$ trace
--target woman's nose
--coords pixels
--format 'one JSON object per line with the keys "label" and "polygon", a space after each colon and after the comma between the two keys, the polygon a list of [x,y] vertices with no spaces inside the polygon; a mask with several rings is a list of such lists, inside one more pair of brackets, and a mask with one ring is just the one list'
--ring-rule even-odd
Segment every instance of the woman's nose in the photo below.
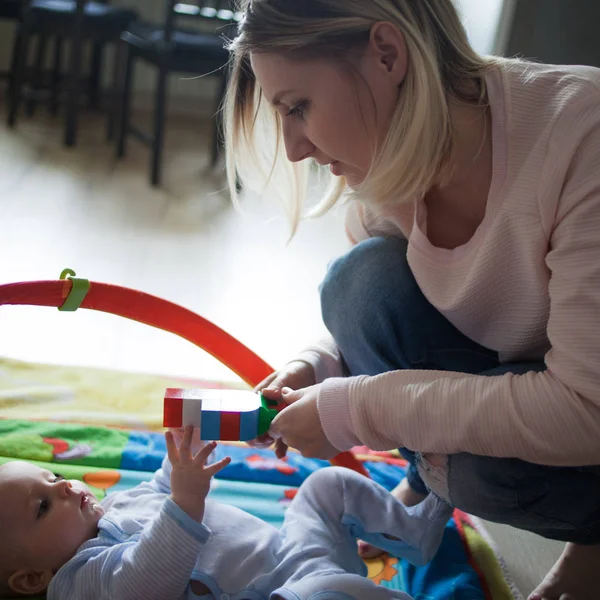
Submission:
{"label": "woman's nose", "polygon": [[307,158],[309,158],[314,151],[315,147],[306,136],[298,132],[284,129],[284,139],[287,157],[290,162],[298,162]]}

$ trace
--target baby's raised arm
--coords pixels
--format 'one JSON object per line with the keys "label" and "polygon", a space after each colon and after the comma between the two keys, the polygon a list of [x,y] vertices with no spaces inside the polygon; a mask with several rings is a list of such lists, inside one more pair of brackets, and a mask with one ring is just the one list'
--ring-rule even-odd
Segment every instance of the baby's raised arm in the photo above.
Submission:
{"label": "baby's raised arm", "polygon": [[[165,493],[172,493],[165,500],[158,514],[141,532],[139,538],[117,529],[93,540],[57,573],[48,590],[48,598],[69,598],[73,600],[132,600],[142,598],[146,600],[160,600],[183,597],[199,553],[212,533],[202,524],[206,497],[212,476],[229,463],[228,458],[206,467],[206,461],[214,448],[213,444],[206,445],[194,457],[191,451],[192,427],[184,433],[179,449],[171,433],[166,434],[168,455],[151,485]],[[171,475],[168,490],[165,479]]]}

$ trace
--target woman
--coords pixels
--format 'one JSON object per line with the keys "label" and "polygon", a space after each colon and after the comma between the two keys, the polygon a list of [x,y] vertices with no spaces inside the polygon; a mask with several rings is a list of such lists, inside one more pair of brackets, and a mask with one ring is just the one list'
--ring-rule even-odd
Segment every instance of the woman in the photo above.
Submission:
{"label": "woman", "polygon": [[[430,490],[467,512],[568,542],[563,556],[530,599],[595,599],[600,557],[600,267],[600,71],[590,68],[553,66],[480,56],[471,48],[451,0],[254,0],[245,2],[239,36],[232,42],[233,66],[227,101],[228,170],[233,197],[237,176],[249,187],[262,174],[278,191],[289,190],[286,204],[294,232],[302,214],[308,159],[328,167],[334,182],[313,215],[328,209],[344,195],[349,200],[347,230],[355,247],[332,265],[321,288],[322,315],[332,337],[309,348],[260,385],[266,395],[291,405],[277,417],[270,431],[280,456],[290,444],[307,456],[330,457],[359,443],[380,450],[398,446],[412,465],[407,480],[393,492],[408,505],[418,503]],[[293,186],[281,186],[280,175],[291,172]]]}

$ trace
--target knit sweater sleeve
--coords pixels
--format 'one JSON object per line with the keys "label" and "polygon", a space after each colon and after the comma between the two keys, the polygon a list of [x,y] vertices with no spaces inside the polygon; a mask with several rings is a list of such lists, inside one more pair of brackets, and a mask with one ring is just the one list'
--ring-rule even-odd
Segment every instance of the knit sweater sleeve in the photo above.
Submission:
{"label": "knit sweater sleeve", "polygon": [[545,206],[541,189],[540,211],[548,233],[549,247],[546,262],[550,275],[550,313],[547,330],[551,348],[545,358],[547,370],[520,375],[508,374],[492,377],[433,371],[393,371],[376,376],[331,379],[322,386],[319,402],[320,415],[327,437],[342,451],[359,441],[374,449],[387,449],[400,446],[423,452],[447,453],[468,452],[481,455],[519,458],[536,463],[561,466],[600,464],[600,110],[600,97],[596,94],[569,111],[557,124],[553,144],[548,150],[549,157],[567,153],[573,158],[565,163],[564,173],[548,159],[546,185],[561,185],[562,193],[556,206]]}

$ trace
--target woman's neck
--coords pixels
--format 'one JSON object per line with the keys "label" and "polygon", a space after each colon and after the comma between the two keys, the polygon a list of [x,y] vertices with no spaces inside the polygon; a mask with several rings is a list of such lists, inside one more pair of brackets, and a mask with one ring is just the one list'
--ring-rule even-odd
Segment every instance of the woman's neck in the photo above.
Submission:
{"label": "woman's neck", "polygon": [[430,191],[428,195],[438,203],[452,204],[458,211],[463,204],[467,208],[470,199],[476,200],[483,195],[487,198],[492,176],[492,126],[491,113],[489,105],[478,105],[452,99],[449,106],[455,143],[453,153],[451,171],[446,181],[442,184],[434,186]]}

